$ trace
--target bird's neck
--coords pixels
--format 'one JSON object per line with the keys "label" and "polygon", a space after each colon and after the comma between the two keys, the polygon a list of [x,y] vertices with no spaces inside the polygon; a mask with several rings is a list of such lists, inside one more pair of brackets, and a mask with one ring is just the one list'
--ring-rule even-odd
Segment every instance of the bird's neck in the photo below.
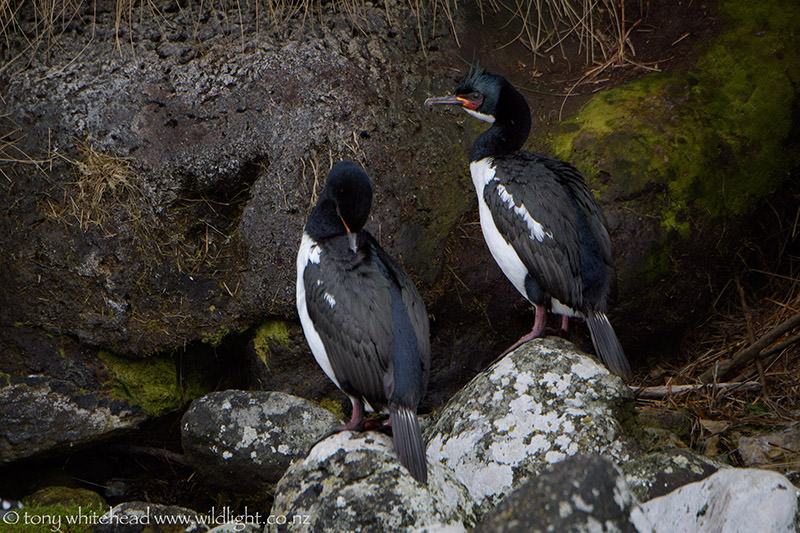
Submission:
{"label": "bird's neck", "polygon": [[531,120],[530,109],[522,94],[513,88],[510,84],[506,84],[501,90],[495,120],[490,128],[480,135],[473,145],[470,155],[470,161],[477,161],[486,157],[494,157],[509,154],[520,150],[528,137],[531,126]]}
{"label": "bird's neck", "polygon": [[314,239],[318,241],[323,239],[345,234],[347,231],[342,221],[337,212],[334,202],[326,199],[317,204],[310,215],[306,225],[306,232]]}

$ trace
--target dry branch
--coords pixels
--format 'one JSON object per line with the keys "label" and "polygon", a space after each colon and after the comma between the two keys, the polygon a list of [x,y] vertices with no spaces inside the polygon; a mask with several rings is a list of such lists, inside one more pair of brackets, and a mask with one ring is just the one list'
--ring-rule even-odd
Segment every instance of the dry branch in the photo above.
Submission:
{"label": "dry branch", "polygon": [[718,361],[714,366],[707,370],[700,376],[700,380],[705,383],[709,383],[718,379],[723,379],[734,370],[742,367],[758,357],[761,352],[784,334],[794,328],[800,325],[800,313],[797,313],[774,328],[750,346],[742,350],[731,359]]}
{"label": "dry branch", "polygon": [[631,387],[637,398],[648,399],[661,399],[673,395],[691,391],[708,392],[715,392],[733,389],[737,391],[756,392],[761,390],[761,384],[757,382],[733,382],[729,383],[705,384],[670,385],[645,387]]}

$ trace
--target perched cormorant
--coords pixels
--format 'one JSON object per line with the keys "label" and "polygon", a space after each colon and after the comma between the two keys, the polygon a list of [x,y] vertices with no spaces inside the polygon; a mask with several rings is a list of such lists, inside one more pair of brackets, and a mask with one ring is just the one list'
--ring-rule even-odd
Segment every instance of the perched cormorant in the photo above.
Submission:
{"label": "perched cormorant", "polygon": [[478,198],[481,228],[490,252],[506,276],[520,293],[536,307],[534,327],[512,347],[545,334],[548,309],[562,316],[562,329],[566,330],[569,317],[581,317],[586,319],[596,352],[613,372],[626,379],[632,377],[628,361],[606,314],[608,298],[615,289],[615,275],[611,245],[603,214],[580,173],[570,164],[536,153],[521,150],[531,128],[530,110],[524,97],[503,77],[472,67],[452,96],[428,98],[424,104],[459,104],[467,113],[492,124],[473,144],[470,154],[470,171]]}
{"label": "perched cormorant", "polygon": [[388,409],[395,447],[401,462],[418,482],[427,483],[426,455],[416,414],[417,407],[426,390],[430,366],[429,325],[424,304],[412,281],[399,264],[389,256],[363,227],[368,217],[372,200],[372,187],[365,171],[353,162],[344,161],[335,165],[329,173],[324,190],[307,221],[297,257],[297,307],[306,338],[316,360],[326,374],[352,400],[352,417],[348,424],[333,430],[364,430],[364,408],[379,411]]}

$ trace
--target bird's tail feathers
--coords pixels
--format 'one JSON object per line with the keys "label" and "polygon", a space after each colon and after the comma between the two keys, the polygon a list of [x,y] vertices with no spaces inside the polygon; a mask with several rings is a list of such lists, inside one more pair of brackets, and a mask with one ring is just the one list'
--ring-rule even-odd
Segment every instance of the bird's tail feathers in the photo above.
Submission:
{"label": "bird's tail feathers", "polygon": [[416,414],[413,410],[407,407],[390,405],[389,409],[394,442],[400,461],[417,481],[423,484],[427,484],[427,471],[426,448],[421,436],[421,432]]}
{"label": "bird's tail feathers", "polygon": [[587,323],[595,350],[606,365],[613,373],[621,377],[628,382],[632,377],[629,363],[621,345],[611,324],[604,312],[590,311],[587,317]]}

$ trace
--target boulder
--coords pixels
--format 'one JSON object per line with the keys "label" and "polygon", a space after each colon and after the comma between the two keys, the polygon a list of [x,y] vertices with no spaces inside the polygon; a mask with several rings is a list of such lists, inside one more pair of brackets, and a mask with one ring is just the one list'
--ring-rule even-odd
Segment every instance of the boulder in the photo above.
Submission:
{"label": "boulder", "polygon": [[651,453],[635,458],[630,461],[620,464],[620,468],[625,474],[626,480],[631,490],[640,501],[646,501],[667,494],[684,485],[702,480],[718,471],[722,466],[710,459],[683,449],[672,449],[663,451]]}
{"label": "boulder", "polygon": [[289,531],[301,523],[303,530],[351,531],[425,531],[458,530],[475,525],[477,509],[467,490],[450,471],[436,462],[428,461],[428,486],[420,485],[399,463],[391,437],[375,432],[340,432],[317,444],[304,459],[293,464],[275,488],[275,499],[270,515],[281,518],[282,523],[271,524],[268,531]]}
{"label": "boulder", "polygon": [[0,465],[45,453],[59,453],[93,444],[112,435],[119,434],[137,427],[147,417],[141,410],[101,392],[91,392],[79,391],[71,382],[42,377],[30,377],[24,381],[0,388],[0,422],[3,428],[3,436],[0,440]]}
{"label": "boulder", "polygon": [[643,531],[649,525],[642,515],[639,503],[626,484],[624,476],[608,459],[598,456],[577,455],[567,458],[528,480],[504,497],[496,507],[487,513],[483,520],[475,529],[476,533],[504,532],[559,531],[587,532],[594,531],[611,531],[628,532]]}
{"label": "boulder", "polygon": [[666,495],[642,503],[642,510],[649,521],[663,531],[751,531],[794,532],[799,521],[798,510],[799,490],[781,474],[763,470],[729,468],[723,469],[701,481],[686,485]]}
{"label": "boulder", "polygon": [[305,456],[315,441],[341,422],[330,412],[304,399],[278,392],[226,390],[209,394],[194,401],[182,418],[181,442],[188,462],[201,474],[214,484],[243,492],[262,489],[265,484],[274,484],[279,480],[293,460]]}
{"label": "boulder", "polygon": [[471,496],[484,512],[496,504],[509,492],[526,480],[567,457],[579,454],[602,454],[619,463],[630,459],[637,451],[633,443],[625,438],[619,419],[620,414],[631,397],[631,392],[621,379],[610,374],[605,367],[560,338],[551,337],[528,342],[507,355],[473,380],[443,407],[436,422],[426,433],[429,458],[449,468],[468,489]]}

